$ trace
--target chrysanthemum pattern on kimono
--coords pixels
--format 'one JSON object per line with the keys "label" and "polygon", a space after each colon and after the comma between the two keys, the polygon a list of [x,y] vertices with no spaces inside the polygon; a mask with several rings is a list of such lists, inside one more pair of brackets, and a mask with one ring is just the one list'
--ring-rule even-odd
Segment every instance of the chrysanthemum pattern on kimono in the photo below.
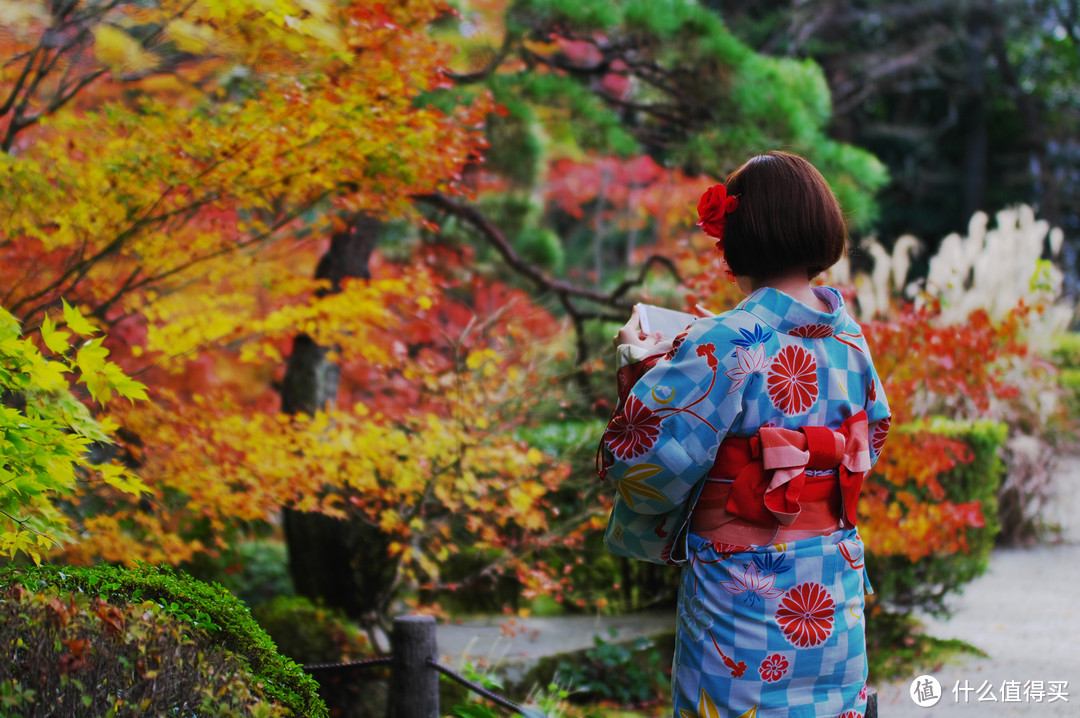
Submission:
{"label": "chrysanthemum pattern on kimono", "polygon": [[870,458],[876,462],[888,432],[889,409],[860,328],[846,313],[839,293],[826,287],[815,290],[832,311],[819,312],[769,287],[753,293],[733,311],[695,322],[668,353],[624,386],[619,407],[603,438],[601,448],[602,471],[618,489],[606,539],[610,549],[622,555],[683,566],[673,683],[676,718],[695,716],[856,716],[864,712],[866,664],[862,610],[866,591],[862,543],[855,529],[839,530],[832,535],[767,546],[721,546],[686,531],[688,516],[724,438],[753,436],[762,428],[826,427],[835,430],[859,412],[866,412]]}

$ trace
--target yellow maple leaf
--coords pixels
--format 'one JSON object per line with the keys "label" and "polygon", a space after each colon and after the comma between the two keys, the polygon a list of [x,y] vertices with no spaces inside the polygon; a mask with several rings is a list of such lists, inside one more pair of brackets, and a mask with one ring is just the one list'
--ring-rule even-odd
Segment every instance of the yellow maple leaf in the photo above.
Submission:
{"label": "yellow maple leaf", "polygon": [[82,315],[80,311],[72,307],[64,300],[62,300],[63,315],[66,323],[72,331],[81,336],[89,336],[95,334],[98,330]]}
{"label": "yellow maple leaf", "polygon": [[128,377],[119,366],[111,362],[106,362],[102,370],[105,378],[111,387],[116,390],[119,394],[132,401],[136,399],[147,400],[146,386],[142,383]]}
{"label": "yellow maple leaf", "polygon": [[114,464],[105,464],[95,467],[105,483],[125,493],[136,495],[152,493],[151,489],[137,476],[132,473],[125,467]]}
{"label": "yellow maple leaf", "polygon": [[76,357],[76,363],[81,373],[80,381],[85,384],[91,395],[104,406],[112,396],[112,390],[105,372],[106,358],[108,354],[108,350],[101,346],[102,339],[95,339],[84,344],[78,351]]}
{"label": "yellow maple leaf", "polygon": [[44,319],[40,328],[41,337],[47,348],[57,354],[62,354],[69,349],[69,340],[70,334],[66,332],[56,330],[55,326],[47,315]]}
{"label": "yellow maple leaf", "polygon": [[210,24],[197,24],[178,18],[170,21],[165,32],[166,37],[173,41],[178,49],[195,54],[201,54],[212,47],[220,47],[222,40]]}
{"label": "yellow maple leaf", "polygon": [[30,361],[29,375],[34,382],[49,391],[58,390],[68,385],[64,376],[65,366],[57,362],[47,360],[38,354],[33,354],[28,357]]}

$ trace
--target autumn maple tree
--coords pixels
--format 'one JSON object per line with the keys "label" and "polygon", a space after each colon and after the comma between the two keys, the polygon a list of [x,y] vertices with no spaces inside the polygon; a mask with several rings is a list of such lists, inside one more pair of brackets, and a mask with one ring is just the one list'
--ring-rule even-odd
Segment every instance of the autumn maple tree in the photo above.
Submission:
{"label": "autumn maple tree", "polygon": [[[461,542],[454,531],[488,534],[497,529],[446,523],[461,501],[473,502],[477,517],[541,496],[561,470],[506,434],[485,433],[495,418],[478,400],[504,384],[516,326],[550,331],[550,317],[478,304],[478,292],[499,292],[498,284],[463,282],[459,300],[447,295],[448,257],[410,256],[329,288],[315,269],[329,238],[367,217],[420,219],[410,198],[432,192],[456,193],[455,179],[485,146],[478,129],[490,106],[483,95],[446,113],[417,99],[445,84],[446,49],[425,33],[428,24],[448,11],[441,3],[306,2],[29,3],[3,6],[0,114],[3,235],[4,303],[30,330],[59,318],[61,296],[110,334],[115,358],[151,387],[152,403],[108,406],[127,461],[150,487],[150,497],[130,501],[86,484],[64,501],[82,539],[65,545],[67,560],[178,561],[221,548],[236,531],[273,523],[283,504],[340,516],[352,511],[391,537],[387,549],[402,573],[397,582],[437,581],[434,562]],[[282,414],[277,393],[289,343],[300,332],[329,348],[348,371],[342,401],[301,414]],[[543,511],[521,521],[520,538],[543,528]],[[444,518],[427,522],[436,501]]]}

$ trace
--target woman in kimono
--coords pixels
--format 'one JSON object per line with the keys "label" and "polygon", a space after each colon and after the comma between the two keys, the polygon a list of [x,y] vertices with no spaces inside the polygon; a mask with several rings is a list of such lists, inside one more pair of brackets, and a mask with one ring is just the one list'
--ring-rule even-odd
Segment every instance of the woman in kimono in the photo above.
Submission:
{"label": "woman in kimono", "polygon": [[867,669],[863,612],[867,583],[855,515],[862,478],[878,457],[888,429],[889,408],[859,325],[847,314],[841,294],[830,287],[813,287],[810,280],[842,258],[847,238],[843,214],[827,182],[807,160],[781,151],[753,157],[703,196],[698,208],[703,230],[717,239],[723,269],[747,297],[733,310],[697,320],[672,341],[642,334],[635,315],[618,335],[620,401],[600,444],[600,471],[618,490],[606,536],[607,547],[619,555],[682,566],[673,679],[674,718],[732,716],[851,717],[865,714]]}

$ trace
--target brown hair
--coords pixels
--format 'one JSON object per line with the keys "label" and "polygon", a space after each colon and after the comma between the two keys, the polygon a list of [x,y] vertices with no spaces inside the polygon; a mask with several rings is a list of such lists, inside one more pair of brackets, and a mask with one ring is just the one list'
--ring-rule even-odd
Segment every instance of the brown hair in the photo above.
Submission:
{"label": "brown hair", "polygon": [[846,246],[847,232],[843,214],[832,190],[818,170],[801,156],[779,151],[772,151],[751,158],[728,176],[725,182],[728,194],[738,196],[738,208],[727,216],[723,236],[724,256],[733,273],[761,280],[802,266],[810,279],[841,259]]}

